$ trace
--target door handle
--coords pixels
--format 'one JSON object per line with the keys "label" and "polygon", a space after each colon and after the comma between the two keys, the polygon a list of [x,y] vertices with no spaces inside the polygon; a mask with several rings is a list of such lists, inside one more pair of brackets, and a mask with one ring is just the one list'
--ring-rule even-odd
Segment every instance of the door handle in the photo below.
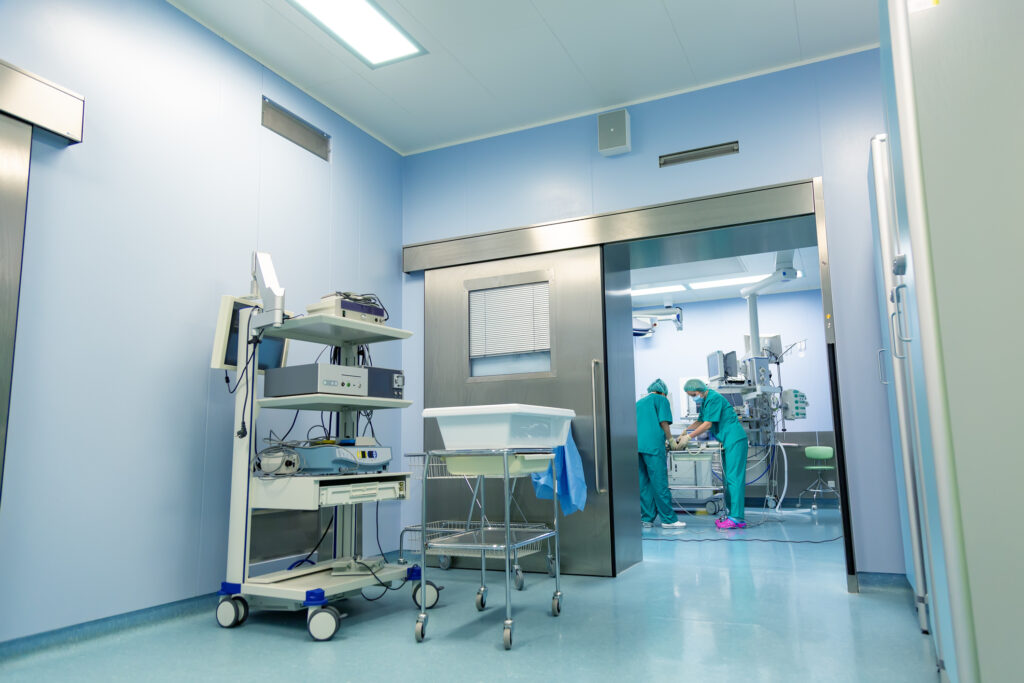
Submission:
{"label": "door handle", "polygon": [[909,331],[904,335],[903,321],[905,318],[901,304],[905,299],[899,295],[901,290],[907,291],[910,288],[905,284],[901,284],[896,286],[893,290],[896,318],[896,334],[901,342],[908,343],[912,341],[912,337],[909,335]]}
{"label": "door handle", "polygon": [[899,354],[898,349],[900,345],[896,337],[895,326],[896,325],[895,320],[897,314],[894,310],[890,316],[889,325],[890,339],[892,343],[892,354],[894,358],[901,360],[905,360],[907,356]]}
{"label": "door handle", "polygon": [[595,488],[597,493],[607,493],[607,489],[601,489],[599,482],[600,477],[599,470],[599,440],[598,427],[596,370],[600,363],[599,359],[591,359],[592,404],[594,451],[594,472]]}
{"label": "door handle", "polygon": [[881,383],[886,385],[890,384],[884,375],[884,364],[883,355],[887,349],[883,348],[879,348],[877,355],[877,360],[879,375],[879,379]]}

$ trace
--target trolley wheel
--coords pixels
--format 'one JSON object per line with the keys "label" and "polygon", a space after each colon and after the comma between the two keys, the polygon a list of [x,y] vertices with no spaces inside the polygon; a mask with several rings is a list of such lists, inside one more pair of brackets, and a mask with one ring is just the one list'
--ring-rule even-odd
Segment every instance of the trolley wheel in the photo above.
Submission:
{"label": "trolley wheel", "polygon": [[339,621],[344,618],[348,616],[347,613],[343,614],[336,606],[328,605],[323,608],[328,610],[335,614]]}
{"label": "trolley wheel", "polygon": [[439,555],[438,560],[439,567],[443,570],[449,570],[452,564],[452,560],[450,556],[446,555]]}
{"label": "trolley wheel", "polygon": [[435,584],[428,580],[425,584],[425,605],[421,604],[420,591],[421,586],[418,582],[414,587],[412,593],[412,598],[414,602],[421,610],[433,608],[437,603],[439,599],[439,592],[441,589]]}
{"label": "trolley wheel", "polygon": [[483,611],[486,607],[486,590],[482,588],[476,593],[475,603],[478,611]]}
{"label": "trolley wheel", "polygon": [[525,583],[525,577],[523,572],[521,568],[516,568],[515,570],[513,579],[516,590],[521,591],[524,589]]}
{"label": "trolley wheel", "polygon": [[554,558],[552,555],[548,554],[545,559],[547,572],[549,576],[554,577],[555,573],[555,567]]}
{"label": "trolley wheel", "polygon": [[818,508],[816,504],[817,503],[813,504],[812,503],[811,510],[813,511],[817,511]]}
{"label": "trolley wheel", "polygon": [[236,625],[240,625],[246,621],[250,612],[248,603],[242,596],[236,596],[231,599],[235,604],[238,610],[238,617]]}
{"label": "trolley wheel", "polygon": [[425,631],[426,627],[425,623],[421,621],[417,621],[415,628],[415,636],[416,642],[422,642],[425,637]]}
{"label": "trolley wheel", "polygon": [[309,618],[307,625],[308,630],[312,638],[316,641],[326,641],[332,639],[339,627],[339,621],[336,610],[328,608],[322,607],[315,610]]}
{"label": "trolley wheel", "polygon": [[230,598],[225,598],[219,602],[215,612],[217,623],[224,628],[230,628],[238,624],[240,619],[239,606]]}
{"label": "trolley wheel", "polygon": [[557,595],[552,598],[551,611],[553,617],[559,617],[561,610],[561,597]]}
{"label": "trolley wheel", "polygon": [[710,500],[706,503],[705,508],[707,514],[712,515],[716,514],[719,510],[717,501],[713,500]]}
{"label": "trolley wheel", "polygon": [[505,650],[510,650],[512,646],[512,629],[507,626],[503,628],[503,642]]}

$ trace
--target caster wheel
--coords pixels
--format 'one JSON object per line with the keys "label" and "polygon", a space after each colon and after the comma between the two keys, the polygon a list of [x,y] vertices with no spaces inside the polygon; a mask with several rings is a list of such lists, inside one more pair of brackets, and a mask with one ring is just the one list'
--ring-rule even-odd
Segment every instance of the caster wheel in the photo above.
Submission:
{"label": "caster wheel", "polygon": [[475,604],[478,611],[483,611],[486,607],[486,593],[483,589],[476,594]]}
{"label": "caster wheel", "polygon": [[514,585],[516,590],[523,591],[525,583],[525,579],[524,574],[522,570],[517,568],[514,574]]}
{"label": "caster wheel", "polygon": [[506,626],[503,630],[503,642],[505,650],[510,650],[512,646],[512,629]]}
{"label": "caster wheel", "polygon": [[333,638],[339,627],[339,621],[337,611],[331,608],[319,608],[313,612],[308,621],[307,628],[312,638],[316,641],[327,641]]}
{"label": "caster wheel", "polygon": [[555,573],[555,568],[554,557],[551,555],[546,555],[546,566],[547,572],[549,576],[554,577]]}
{"label": "caster wheel", "polygon": [[247,601],[240,596],[234,596],[231,601],[235,603],[238,610],[238,617],[236,625],[240,625],[246,621],[249,615],[249,607]]}
{"label": "caster wheel", "polygon": [[551,610],[552,616],[557,617],[560,615],[561,609],[561,596],[554,596],[552,600]]}
{"label": "caster wheel", "polygon": [[425,601],[421,601],[420,592],[421,586],[417,583],[414,587],[412,593],[412,598],[414,602],[421,610],[433,608],[437,603],[439,599],[439,594],[440,588],[432,582],[428,580],[425,585]]}
{"label": "caster wheel", "polygon": [[438,557],[439,568],[443,570],[447,570],[451,568],[452,562],[451,557],[446,555],[442,555]]}
{"label": "caster wheel", "polygon": [[426,627],[424,622],[417,621],[415,628],[415,636],[416,642],[422,642],[425,637],[425,629]]}
{"label": "caster wheel", "polygon": [[816,504],[814,504],[811,506],[811,510],[815,512],[816,512],[818,508]]}
{"label": "caster wheel", "polygon": [[216,609],[216,619],[218,624],[224,628],[230,628],[241,622],[240,621],[239,605],[233,599],[227,598],[220,601]]}
{"label": "caster wheel", "polygon": [[347,613],[343,613],[337,608],[333,606],[329,605],[324,607],[324,609],[330,611],[335,614],[339,622],[344,618],[348,617]]}

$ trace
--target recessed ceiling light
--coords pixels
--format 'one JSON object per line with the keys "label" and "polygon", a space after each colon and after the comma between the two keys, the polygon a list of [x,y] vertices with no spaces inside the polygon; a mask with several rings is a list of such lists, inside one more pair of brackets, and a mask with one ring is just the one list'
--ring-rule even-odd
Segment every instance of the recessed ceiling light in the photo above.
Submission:
{"label": "recessed ceiling light", "polygon": [[769,277],[769,275],[758,275],[754,276],[747,276],[689,283],[690,287],[695,290],[756,283]]}
{"label": "recessed ceiling light", "polygon": [[916,12],[932,8],[939,5],[939,0],[908,0],[907,6],[909,12]]}
{"label": "recessed ceiling light", "polygon": [[372,68],[377,67],[426,53],[424,49],[406,33],[380,8],[370,0],[287,0]]}
{"label": "recessed ceiling light", "polygon": [[640,296],[685,291],[687,286],[679,284],[674,285],[636,289],[637,288],[631,289],[632,296]]}

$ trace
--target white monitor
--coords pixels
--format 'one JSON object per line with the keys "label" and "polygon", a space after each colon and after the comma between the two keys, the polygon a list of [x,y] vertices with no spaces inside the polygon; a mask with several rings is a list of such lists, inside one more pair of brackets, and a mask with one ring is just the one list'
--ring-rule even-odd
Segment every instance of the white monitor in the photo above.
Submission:
{"label": "white monitor", "polygon": [[[211,368],[215,369],[234,370],[238,367],[237,349],[239,329],[239,311],[256,305],[252,300],[224,294],[221,299],[216,325],[211,363]],[[272,337],[264,337],[259,345],[259,371],[270,368],[283,367],[287,362],[288,340]]]}

